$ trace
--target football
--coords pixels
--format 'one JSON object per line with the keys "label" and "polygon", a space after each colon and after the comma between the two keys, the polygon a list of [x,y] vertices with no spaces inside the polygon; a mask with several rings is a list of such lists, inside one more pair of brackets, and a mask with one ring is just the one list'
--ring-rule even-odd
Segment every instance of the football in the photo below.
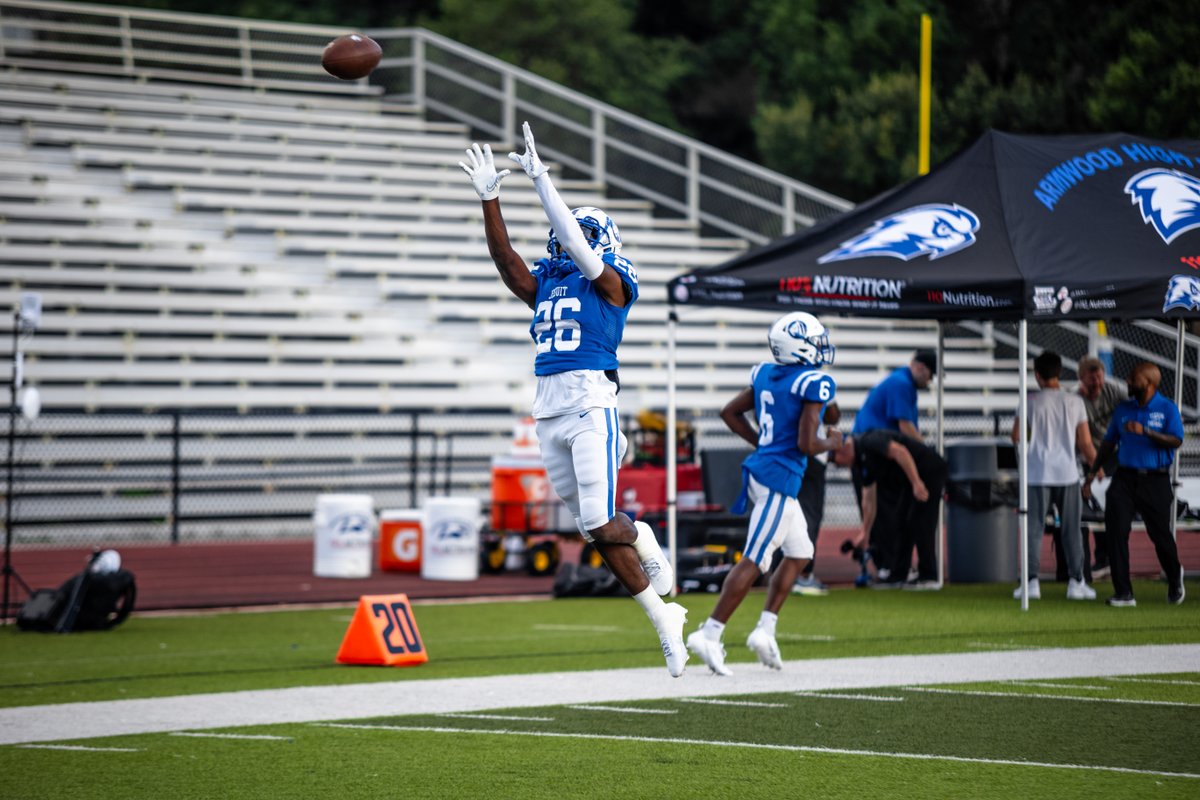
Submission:
{"label": "football", "polygon": [[378,43],[363,34],[349,34],[330,41],[323,50],[322,65],[327,72],[341,80],[356,80],[367,76],[380,62],[382,51]]}

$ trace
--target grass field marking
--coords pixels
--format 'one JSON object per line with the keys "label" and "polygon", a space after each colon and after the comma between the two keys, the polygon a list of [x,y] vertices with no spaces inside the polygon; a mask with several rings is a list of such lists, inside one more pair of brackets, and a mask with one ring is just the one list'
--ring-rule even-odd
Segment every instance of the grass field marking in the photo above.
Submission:
{"label": "grass field marking", "polygon": [[1200,681],[1160,679],[1125,677],[1105,677],[1104,679],[1109,681],[1169,685],[1194,686],[1200,686]]}
{"label": "grass field marking", "polygon": [[1001,643],[974,641],[966,644],[965,646],[990,650],[1026,650],[1055,649],[1050,647],[1035,645],[1008,643]]}
{"label": "grass field marking", "polygon": [[747,742],[579,733],[451,728],[333,723],[310,723],[317,726],[349,729],[420,733],[471,734],[596,740],[756,749],[778,751],[930,761],[945,761],[958,763],[1106,772],[1200,780],[1200,774],[1161,771],[1099,765],[1073,764],[956,756],[940,754],[895,752]]}
{"label": "grass field marking", "polygon": [[26,749],[37,749],[92,752],[113,752],[130,753],[143,752],[139,749],[133,748],[105,747],[99,747],[76,745],[42,744],[21,744],[14,747]]}
{"label": "grass field marking", "polygon": [[486,714],[458,713],[452,712],[437,715],[441,717],[471,719],[513,721],[546,722],[552,722],[556,718],[550,717],[522,716],[512,715]]}
{"label": "grass field marking", "polygon": [[582,632],[615,633],[623,630],[620,626],[602,625],[564,624],[536,624],[532,626],[533,630],[544,631],[567,632]]}
{"label": "grass field marking", "polygon": [[1112,687],[1106,686],[1085,685],[1073,684],[1064,684],[1048,682],[1029,681],[1019,680],[1005,681],[1010,685],[1019,686],[1062,689],[1091,690],[1100,691],[1110,691]]}
{"label": "grass field marking", "polygon": [[577,710],[643,714],[655,714],[666,715],[677,714],[679,711],[672,709],[654,709],[627,707],[576,704],[565,706],[568,708]]}
{"label": "grass field marking", "polygon": [[895,696],[869,695],[861,694],[813,691],[809,692],[795,692],[796,696],[801,697],[811,697],[835,699],[842,699],[868,701],[883,702],[904,702],[907,698]]}
{"label": "grass field marking", "polygon": [[812,642],[831,642],[836,641],[836,637],[829,635],[820,635],[814,634],[810,635],[785,633],[777,633],[776,640],[789,641]]}
{"label": "grass field marking", "polygon": [[199,738],[229,739],[234,740],[294,741],[293,737],[261,734],[208,733],[206,732],[197,732],[181,731],[179,732],[172,732],[167,735],[180,737]]}
{"label": "grass field marking", "polygon": [[754,701],[739,701],[703,698],[679,698],[678,702],[688,703],[730,706],[755,707],[768,708],[786,708],[790,707],[787,703],[782,703],[760,702]]}
{"label": "grass field marking", "polygon": [[1200,707],[1200,704],[1183,702],[1150,700],[1140,700],[1120,698],[1085,697],[1038,693],[987,691],[975,690],[959,690],[911,686],[898,687],[907,691],[953,695],[1013,698],[1047,699],[1074,702],[1090,702],[1181,707]]}

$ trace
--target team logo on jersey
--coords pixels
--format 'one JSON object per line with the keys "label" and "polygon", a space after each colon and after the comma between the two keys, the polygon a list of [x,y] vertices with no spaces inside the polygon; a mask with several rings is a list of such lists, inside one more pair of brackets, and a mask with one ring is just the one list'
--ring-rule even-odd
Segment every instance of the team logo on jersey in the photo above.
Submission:
{"label": "team logo on jersey", "polygon": [[1125,193],[1129,194],[1134,205],[1139,205],[1143,221],[1152,224],[1167,245],[1184,232],[1200,227],[1200,179],[1177,170],[1161,168],[1155,168],[1141,172],[1129,179],[1124,188]]}
{"label": "team logo on jersey", "polygon": [[1175,275],[1169,281],[1163,307],[1163,312],[1177,308],[1187,311],[1200,310],[1200,277],[1188,275]]}
{"label": "team logo on jersey", "polygon": [[980,225],[979,217],[970,210],[957,204],[928,204],[910,208],[876,221],[860,235],[844,242],[836,249],[819,258],[818,263],[875,256],[885,256],[907,261],[926,254],[932,260],[943,257],[974,244]]}

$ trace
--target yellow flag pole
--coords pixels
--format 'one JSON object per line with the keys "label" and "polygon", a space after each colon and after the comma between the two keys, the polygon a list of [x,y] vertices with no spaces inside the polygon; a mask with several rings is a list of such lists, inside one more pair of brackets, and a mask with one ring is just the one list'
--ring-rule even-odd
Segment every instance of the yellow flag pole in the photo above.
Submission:
{"label": "yellow flag pole", "polygon": [[920,79],[919,84],[919,134],[918,175],[928,174],[930,167],[931,102],[932,22],[930,15],[922,13],[921,23]]}

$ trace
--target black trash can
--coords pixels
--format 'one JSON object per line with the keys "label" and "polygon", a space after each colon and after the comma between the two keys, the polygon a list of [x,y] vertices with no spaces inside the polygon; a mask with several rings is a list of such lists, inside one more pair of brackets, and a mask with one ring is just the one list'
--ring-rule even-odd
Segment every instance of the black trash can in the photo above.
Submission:
{"label": "black trash can", "polygon": [[1015,512],[1019,494],[1016,448],[1009,440],[996,438],[965,438],[948,441],[944,446],[948,470],[947,491],[947,532],[948,580],[955,583],[1012,581],[1019,572],[1018,549],[1018,518]]}

